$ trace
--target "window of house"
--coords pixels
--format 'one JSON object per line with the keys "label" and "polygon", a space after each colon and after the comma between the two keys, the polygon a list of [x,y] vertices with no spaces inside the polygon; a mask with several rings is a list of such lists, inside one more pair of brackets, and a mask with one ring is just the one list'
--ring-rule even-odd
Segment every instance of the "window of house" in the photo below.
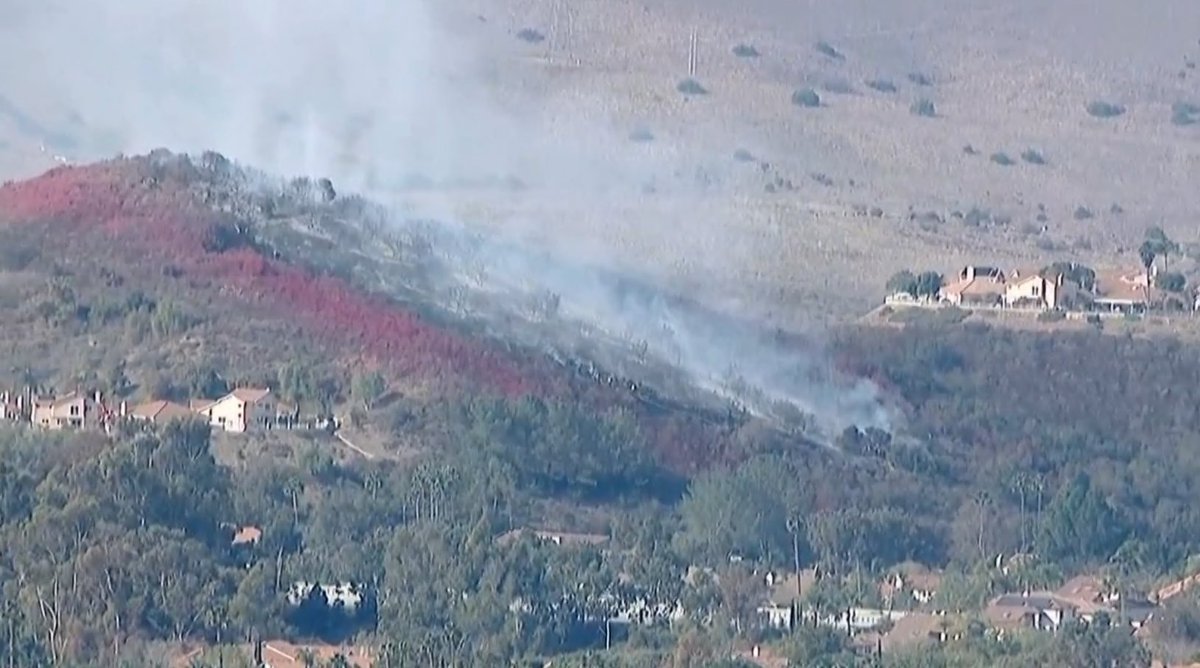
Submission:
{"label": "window of house", "polygon": [[1036,285],[1035,284],[1032,288],[1032,294],[1034,297],[1038,297],[1040,292],[1040,287]]}
{"label": "window of house", "polygon": [[77,416],[79,413],[79,408],[77,405],[74,405],[70,406],[70,415],[73,416]]}

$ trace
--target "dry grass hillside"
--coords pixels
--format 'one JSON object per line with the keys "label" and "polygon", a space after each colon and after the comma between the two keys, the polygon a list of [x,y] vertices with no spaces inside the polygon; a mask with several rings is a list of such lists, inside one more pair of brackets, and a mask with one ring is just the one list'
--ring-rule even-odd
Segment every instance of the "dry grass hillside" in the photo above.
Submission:
{"label": "dry grass hillside", "polygon": [[[1183,241],[1195,236],[1195,184],[1200,182],[1200,112],[1188,105],[1200,105],[1200,5],[1184,0],[1154,0],[1136,5],[1078,0],[938,3],[927,0],[832,2],[631,0],[505,0],[499,3],[474,0],[446,10],[450,23],[476,46],[490,78],[490,94],[504,107],[536,115],[538,130],[553,141],[571,142],[586,131],[593,151],[648,166],[645,189],[587,198],[529,189],[518,193],[467,189],[404,193],[403,203],[419,207],[434,199],[473,221],[508,231],[536,230],[537,238],[584,252],[599,248],[683,285],[700,287],[715,300],[733,298],[781,321],[861,312],[876,301],[886,276],[904,266],[948,269],[974,258],[1012,264],[1054,259],[1078,259],[1102,266],[1136,263],[1136,254],[1125,249],[1152,223]],[[46,109],[29,91],[15,90],[0,108],[0,170],[9,175],[29,175],[51,165],[53,152],[39,152],[40,138],[59,129],[48,118],[70,119],[69,110]],[[694,30],[697,47],[695,78],[706,93],[686,96],[676,86],[688,76],[689,44]],[[961,215],[975,208],[995,214],[990,224],[968,225]],[[793,102],[794,93],[811,87],[821,101],[812,109]],[[1124,109],[1118,116],[1098,117],[1087,108],[1096,101]]]}
{"label": "dry grass hillside", "polygon": [[[697,155],[726,157],[735,175],[756,171],[731,157],[739,147],[772,165],[767,178],[735,178],[704,196],[632,203],[605,213],[605,224],[577,218],[592,233],[620,237],[650,259],[663,249],[704,243],[703,235],[664,245],[657,219],[699,219],[739,230],[738,262],[695,264],[693,273],[725,268],[731,276],[799,298],[823,295],[829,278],[850,282],[855,297],[874,296],[886,274],[902,265],[946,266],[987,254],[1013,262],[1067,256],[1104,264],[1136,262],[1135,255],[1118,253],[1152,223],[1184,239],[1193,236],[1196,204],[1189,193],[1200,178],[1200,127],[1178,112],[1180,103],[1200,103],[1195,63],[1200,57],[1200,5],[1164,0],[1137,8],[1076,2],[941,3],[919,2],[786,3],[764,0],[747,4],[710,2],[511,2],[502,13],[479,2],[478,11],[514,34],[515,50],[546,59],[537,81],[564,118],[599,117],[628,128],[648,128],[658,143],[688,146]],[[699,38],[696,77],[709,94],[688,97],[677,92],[674,85],[687,76],[688,35],[693,28]],[[1009,224],[980,230],[964,225],[951,215],[975,207],[995,212]],[[1115,118],[1096,118],[1086,110],[1092,101],[1108,101],[1127,110]],[[811,87],[821,98],[820,108],[801,108],[790,101],[794,90]],[[794,184],[794,191],[764,192],[766,182],[777,172]],[[542,32],[546,41],[522,46],[515,33],[526,28]],[[934,118],[912,114],[911,106],[922,97],[934,103]],[[917,225],[909,217],[935,211],[946,223]],[[673,259],[672,271],[688,275],[687,257]],[[737,45],[752,47],[758,56],[735,55]],[[880,218],[853,215],[875,207],[883,210]],[[1092,218],[1075,217],[1080,206],[1092,212]]]}

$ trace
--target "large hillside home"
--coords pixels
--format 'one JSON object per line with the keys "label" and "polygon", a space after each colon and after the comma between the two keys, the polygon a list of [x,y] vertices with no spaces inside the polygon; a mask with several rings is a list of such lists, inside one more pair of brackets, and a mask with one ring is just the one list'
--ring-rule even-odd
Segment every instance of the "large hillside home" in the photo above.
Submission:
{"label": "large hillside home", "polygon": [[269,389],[247,388],[240,388],[196,410],[207,418],[213,427],[229,432],[241,433],[249,431],[256,431],[269,428],[274,425],[280,414],[279,403]]}
{"label": "large hillside home", "polygon": [[1122,312],[1138,312],[1145,311],[1149,305],[1159,295],[1159,291],[1151,285],[1153,276],[1142,269],[1104,273],[1097,276],[1096,295],[1093,302],[1098,309]]}
{"label": "large hillside home", "polygon": [[942,287],[938,295],[940,300],[957,306],[997,306],[1001,303],[1006,290],[1006,278],[1003,272],[995,268],[970,265],[960,271],[957,279]]}
{"label": "large hillside home", "polygon": [[31,421],[33,425],[53,430],[68,429],[81,429],[96,426],[100,418],[97,402],[82,394],[76,392],[59,397],[41,397],[33,399],[31,409]]}
{"label": "large hillside home", "polygon": [[1036,269],[1018,269],[1010,274],[1006,283],[1003,300],[1006,307],[1040,308],[1051,310],[1058,308],[1063,280],[1062,273],[1046,274]]}

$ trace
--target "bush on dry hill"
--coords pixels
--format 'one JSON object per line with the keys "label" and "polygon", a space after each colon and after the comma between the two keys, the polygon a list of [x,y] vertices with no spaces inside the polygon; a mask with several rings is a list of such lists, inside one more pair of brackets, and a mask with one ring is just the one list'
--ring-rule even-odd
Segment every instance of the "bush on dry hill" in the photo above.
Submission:
{"label": "bush on dry hill", "polygon": [[898,88],[890,79],[872,79],[865,82],[865,85],[869,88],[878,92],[885,93],[894,93],[898,92]]}
{"label": "bush on dry hill", "polygon": [[537,44],[542,42],[545,40],[545,36],[539,31],[531,28],[524,28],[517,32],[517,38],[525,42],[532,44]]}
{"label": "bush on dry hill", "polygon": [[837,49],[827,42],[823,41],[818,41],[815,46],[816,51],[822,55],[833,60],[840,61],[845,60],[845,56]]}
{"label": "bush on dry hill", "polygon": [[1011,166],[1016,164],[1014,160],[1010,156],[1003,152],[995,152],[990,157],[990,161],[995,164],[1006,167]]}
{"label": "bush on dry hill", "polygon": [[1172,105],[1172,123],[1178,126],[1188,126],[1200,123],[1200,105],[1183,102],[1178,102]]}
{"label": "bush on dry hill", "polygon": [[908,80],[912,83],[919,86],[926,87],[933,86],[933,81],[931,77],[921,72],[912,72],[907,75]]}
{"label": "bush on dry hill", "polygon": [[1046,165],[1046,160],[1042,153],[1034,149],[1027,149],[1021,153],[1022,160],[1029,164],[1040,165]]}
{"label": "bush on dry hill", "polygon": [[930,100],[926,98],[921,98],[913,102],[910,108],[910,112],[915,115],[923,117],[932,118],[936,117],[936,109],[934,103]]}
{"label": "bush on dry hill", "polygon": [[636,143],[648,143],[653,142],[655,138],[653,133],[649,129],[643,128],[637,128],[630,133],[629,138],[632,141]]}
{"label": "bush on dry hill", "polygon": [[758,58],[761,54],[754,46],[747,44],[741,43],[732,48],[732,53],[739,58]]}
{"label": "bush on dry hill", "polygon": [[811,88],[804,88],[794,92],[792,96],[792,103],[797,106],[808,108],[816,108],[821,106],[821,99],[818,93]]}
{"label": "bush on dry hill", "polygon": [[1114,118],[1122,115],[1126,112],[1126,108],[1122,105],[1101,101],[1091,101],[1086,106],[1087,113],[1092,116],[1098,118]]}
{"label": "bush on dry hill", "polygon": [[689,78],[678,82],[676,89],[681,93],[688,96],[700,96],[708,94],[708,90],[695,79]]}

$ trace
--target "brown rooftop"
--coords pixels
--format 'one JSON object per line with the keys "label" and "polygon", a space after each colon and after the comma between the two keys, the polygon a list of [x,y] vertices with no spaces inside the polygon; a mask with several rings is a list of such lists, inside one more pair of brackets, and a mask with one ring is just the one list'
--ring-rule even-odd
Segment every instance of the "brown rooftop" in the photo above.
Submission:
{"label": "brown rooftop", "polygon": [[[319,644],[294,644],[282,641],[272,641],[262,644],[262,658],[264,663],[271,668],[299,668],[313,664],[306,659],[309,655],[321,665],[332,661],[339,655],[346,659],[346,664],[354,668],[368,668],[372,665],[370,652],[365,647]],[[249,656],[253,656],[254,646],[246,647]]]}
{"label": "brown rooftop", "polygon": [[889,652],[928,641],[942,634],[944,630],[951,626],[958,617],[950,617],[943,613],[936,613],[914,612],[897,619],[890,630],[883,635],[881,643],[883,651]]}
{"label": "brown rooftop", "polygon": [[232,545],[243,545],[248,544],[252,545],[258,542],[262,536],[262,531],[258,527],[252,526],[246,526],[240,528],[235,534],[232,540]]}
{"label": "brown rooftop", "polygon": [[797,577],[796,573],[781,574],[770,589],[769,596],[770,602],[776,605],[783,606],[791,605],[809,592],[818,579],[816,569],[808,568],[800,571],[799,580],[799,595],[797,591]]}
{"label": "brown rooftop", "polygon": [[553,542],[559,545],[600,545],[608,542],[609,536],[601,534],[594,534],[561,532],[545,530],[537,530],[521,528],[504,533],[496,538],[495,542],[503,547],[515,542],[524,535],[531,535],[541,540]]}
{"label": "brown rooftop", "polygon": [[254,403],[262,400],[270,394],[270,390],[262,388],[239,388],[232,391],[230,395],[246,403]]}
{"label": "brown rooftop", "polygon": [[1001,295],[1005,290],[1005,283],[1000,279],[985,277],[976,277],[978,278],[962,279],[944,287],[943,291],[950,294],[969,295]]}
{"label": "brown rooftop", "polygon": [[171,401],[159,400],[141,404],[131,409],[130,416],[151,421],[177,419],[187,419],[195,416],[195,412],[187,407]]}
{"label": "brown rooftop", "polygon": [[1141,304],[1147,302],[1147,293],[1151,296],[1155,295],[1157,291],[1153,288],[1147,288],[1149,279],[1144,270],[1138,270],[1111,271],[1096,274],[1096,301],[1104,302],[1133,303]]}

